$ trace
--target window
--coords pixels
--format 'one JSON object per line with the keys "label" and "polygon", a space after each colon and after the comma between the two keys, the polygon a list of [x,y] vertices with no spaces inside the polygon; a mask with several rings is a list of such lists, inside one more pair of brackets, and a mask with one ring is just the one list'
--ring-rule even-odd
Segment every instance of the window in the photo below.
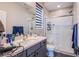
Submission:
{"label": "window", "polygon": [[43,7],[41,6],[37,3],[36,4],[36,15],[35,13],[36,17],[36,22],[35,20],[36,24],[36,28],[42,28],[43,26]]}

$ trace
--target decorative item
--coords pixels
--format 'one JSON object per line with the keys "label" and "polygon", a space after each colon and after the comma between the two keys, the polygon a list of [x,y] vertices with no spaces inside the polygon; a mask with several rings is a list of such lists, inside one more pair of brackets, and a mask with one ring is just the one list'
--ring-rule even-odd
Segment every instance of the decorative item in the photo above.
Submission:
{"label": "decorative item", "polygon": [[47,30],[50,31],[51,29],[51,23],[49,21],[47,24]]}

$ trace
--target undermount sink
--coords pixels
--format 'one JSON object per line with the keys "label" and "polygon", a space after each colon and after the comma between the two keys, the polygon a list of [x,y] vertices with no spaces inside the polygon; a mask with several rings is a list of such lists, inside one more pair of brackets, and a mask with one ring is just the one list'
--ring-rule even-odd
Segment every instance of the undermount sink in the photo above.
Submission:
{"label": "undermount sink", "polygon": [[38,37],[33,36],[23,37],[19,37],[21,36],[17,37],[16,36],[15,42],[14,40],[13,44],[19,46],[19,44],[21,44],[25,42],[27,43],[31,41],[34,41],[38,39]]}
{"label": "undermount sink", "polygon": [[32,36],[31,36],[26,39],[27,40],[36,40],[36,37]]}
{"label": "undermount sink", "polygon": [[17,47],[15,46],[11,46],[7,47],[6,48],[4,47],[0,47],[0,53],[4,53],[10,51],[15,48]]}

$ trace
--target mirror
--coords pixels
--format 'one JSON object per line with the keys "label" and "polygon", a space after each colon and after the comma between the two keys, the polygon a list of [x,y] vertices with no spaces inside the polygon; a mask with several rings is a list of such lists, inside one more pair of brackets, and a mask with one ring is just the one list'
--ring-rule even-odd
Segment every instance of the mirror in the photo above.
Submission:
{"label": "mirror", "polygon": [[0,19],[0,32],[4,32],[5,30],[2,22],[1,21]]}
{"label": "mirror", "polygon": [[6,32],[6,15],[7,15],[6,11],[2,10],[0,10],[0,33],[5,32]]}

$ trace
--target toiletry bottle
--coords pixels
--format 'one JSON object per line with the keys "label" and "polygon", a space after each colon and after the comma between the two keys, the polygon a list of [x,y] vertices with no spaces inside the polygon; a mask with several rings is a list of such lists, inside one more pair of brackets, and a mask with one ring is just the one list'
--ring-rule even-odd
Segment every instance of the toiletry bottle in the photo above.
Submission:
{"label": "toiletry bottle", "polygon": [[12,35],[13,41],[15,41],[15,34]]}

